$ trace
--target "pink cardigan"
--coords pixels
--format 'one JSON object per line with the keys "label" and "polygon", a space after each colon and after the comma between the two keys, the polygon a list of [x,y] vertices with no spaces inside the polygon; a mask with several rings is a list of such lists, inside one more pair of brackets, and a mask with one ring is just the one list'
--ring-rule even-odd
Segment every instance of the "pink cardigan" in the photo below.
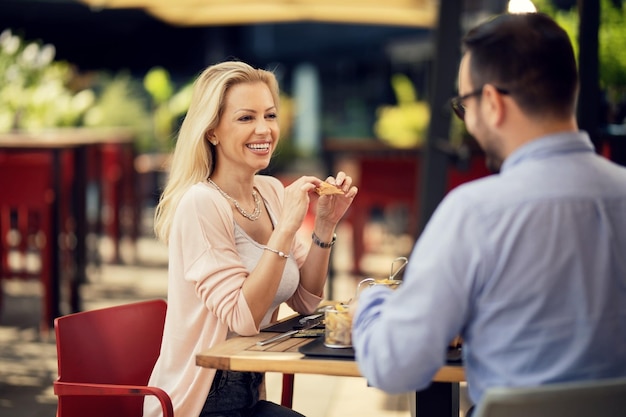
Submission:
{"label": "pink cardigan", "polygon": [[[172,399],[175,415],[182,417],[195,417],[199,415],[209,392],[215,370],[195,366],[195,354],[226,340],[229,331],[242,335],[254,335],[260,331],[255,325],[248,305],[241,290],[242,285],[248,274],[235,244],[235,222],[230,204],[215,189],[206,183],[198,183],[190,188],[183,197],[176,211],[169,242],[168,307],[160,356],[152,373],[149,384],[164,389]],[[282,208],[284,188],[277,178],[256,175],[255,185],[271,212],[278,217]],[[321,298],[310,293],[298,285],[296,291],[285,301],[291,308],[304,314],[309,314],[319,305]],[[306,259],[309,246],[295,238],[287,268],[297,272]],[[144,417],[156,417],[161,415],[158,401],[149,397],[144,402]]]}

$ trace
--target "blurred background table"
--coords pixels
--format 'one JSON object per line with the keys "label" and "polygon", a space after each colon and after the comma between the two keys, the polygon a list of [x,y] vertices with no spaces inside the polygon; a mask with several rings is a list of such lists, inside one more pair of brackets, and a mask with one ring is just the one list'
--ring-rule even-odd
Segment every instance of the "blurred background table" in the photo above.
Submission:
{"label": "blurred background table", "polygon": [[[44,333],[51,329],[54,318],[60,315],[81,310],[79,285],[85,282],[88,257],[87,235],[91,226],[99,233],[104,225],[113,236],[116,247],[116,257],[119,253],[120,213],[124,206],[130,206],[130,217],[137,216],[139,202],[133,201],[135,178],[133,164],[135,155],[132,132],[124,129],[57,129],[38,133],[12,133],[0,135],[0,245],[2,259],[0,263],[0,279],[40,279],[43,287],[41,328]],[[88,217],[88,192],[92,185],[96,187],[96,200],[89,205],[95,207],[95,215]],[[129,223],[137,226],[138,221],[135,217]],[[106,214],[101,210],[106,206]]]}

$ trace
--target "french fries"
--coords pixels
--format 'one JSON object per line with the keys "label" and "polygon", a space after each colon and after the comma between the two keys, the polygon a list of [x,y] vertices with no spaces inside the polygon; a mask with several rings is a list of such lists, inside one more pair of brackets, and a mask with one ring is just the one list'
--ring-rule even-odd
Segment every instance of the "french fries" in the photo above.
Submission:
{"label": "french fries", "polygon": [[351,332],[352,320],[347,305],[337,304],[333,307],[329,307],[325,312],[325,339],[324,343],[326,347],[341,348],[352,347]]}

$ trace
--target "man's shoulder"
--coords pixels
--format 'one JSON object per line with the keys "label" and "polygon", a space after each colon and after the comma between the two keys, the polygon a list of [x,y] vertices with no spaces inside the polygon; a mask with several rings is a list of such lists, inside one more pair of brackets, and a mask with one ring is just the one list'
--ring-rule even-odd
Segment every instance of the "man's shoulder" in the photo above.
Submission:
{"label": "man's shoulder", "polygon": [[448,193],[442,202],[442,206],[461,216],[478,216],[477,219],[494,218],[499,218],[502,213],[517,210],[534,200],[532,191],[521,181],[505,177],[499,174],[495,174],[459,185]]}
{"label": "man's shoulder", "polygon": [[475,200],[482,202],[496,197],[506,187],[502,178],[496,174],[495,174],[480,178],[461,184],[449,191],[446,198],[453,199],[461,199],[470,201]]}

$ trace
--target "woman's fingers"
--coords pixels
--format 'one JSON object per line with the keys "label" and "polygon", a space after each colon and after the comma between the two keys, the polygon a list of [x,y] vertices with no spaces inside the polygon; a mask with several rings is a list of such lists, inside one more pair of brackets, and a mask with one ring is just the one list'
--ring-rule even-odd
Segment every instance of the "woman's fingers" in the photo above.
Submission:
{"label": "woman's fingers", "polygon": [[349,197],[356,195],[356,189],[354,190],[351,189],[353,183],[353,179],[344,172],[343,171],[339,171],[336,176],[337,177],[329,176],[325,181],[336,186],[342,189],[346,193],[350,193]]}

